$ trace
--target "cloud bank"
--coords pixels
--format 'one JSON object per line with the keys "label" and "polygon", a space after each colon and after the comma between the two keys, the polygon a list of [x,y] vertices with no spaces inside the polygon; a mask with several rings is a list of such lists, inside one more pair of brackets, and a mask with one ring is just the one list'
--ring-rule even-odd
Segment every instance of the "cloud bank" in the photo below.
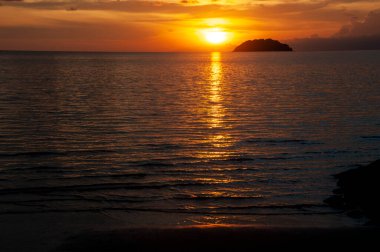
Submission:
{"label": "cloud bank", "polygon": [[[308,37],[312,34],[318,34],[326,39],[314,38],[292,40],[293,47],[297,50],[309,50],[313,48],[336,48],[333,46],[351,38],[364,37],[370,40],[376,36],[377,23],[380,23],[378,11],[371,11],[380,8],[380,1],[374,0],[216,0],[113,0],[0,0],[0,49],[49,50],[95,50],[128,51],[199,51],[212,49],[199,37],[199,31],[211,27],[216,24],[232,34],[230,42],[219,50],[230,51],[244,40],[269,37],[283,41]],[[320,43],[327,46],[320,47]]]}
{"label": "cloud bank", "polygon": [[376,10],[370,12],[362,22],[356,18],[352,18],[351,24],[343,25],[337,33],[330,37],[326,38],[320,38],[316,36],[309,38],[290,40],[289,43],[297,50],[370,50],[380,49],[380,10]]}

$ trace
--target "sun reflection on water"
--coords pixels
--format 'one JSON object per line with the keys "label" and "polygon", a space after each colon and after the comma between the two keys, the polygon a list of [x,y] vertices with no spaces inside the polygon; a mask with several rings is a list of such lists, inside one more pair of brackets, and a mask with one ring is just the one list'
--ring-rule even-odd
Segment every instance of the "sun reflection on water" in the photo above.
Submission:
{"label": "sun reflection on water", "polygon": [[223,126],[223,118],[225,114],[224,108],[222,103],[222,68],[220,60],[221,60],[221,56],[219,52],[213,52],[211,55],[210,77],[209,94],[209,100],[211,104],[208,111],[210,119],[209,124],[211,128],[218,128]]}
{"label": "sun reflection on water", "polygon": [[208,144],[212,145],[215,148],[201,154],[202,158],[209,158],[214,159],[218,158],[227,157],[229,154],[228,150],[226,150],[232,143],[232,138],[227,132],[229,128],[225,121],[226,115],[223,86],[224,86],[223,76],[222,57],[221,52],[212,52],[210,58],[210,64],[207,101],[208,106],[207,109],[207,124],[210,131],[208,135],[206,140]]}

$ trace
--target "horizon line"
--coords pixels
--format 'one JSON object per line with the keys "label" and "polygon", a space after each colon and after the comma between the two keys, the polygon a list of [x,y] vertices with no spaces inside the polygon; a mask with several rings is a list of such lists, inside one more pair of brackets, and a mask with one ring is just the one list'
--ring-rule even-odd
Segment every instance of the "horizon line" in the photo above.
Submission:
{"label": "horizon line", "polygon": [[[214,52],[227,53],[248,53],[246,52],[220,51],[164,51],[110,51],[104,51],[98,50],[100,51],[72,50],[34,50],[14,49],[0,49],[0,53],[12,52],[19,53],[27,52],[36,53],[92,53],[210,53]],[[344,51],[380,51],[380,49],[377,49],[370,48],[366,49],[333,49],[329,50],[329,49],[322,50],[318,49],[314,50],[294,50],[291,52],[330,52],[337,51],[335,52]],[[251,51],[250,53],[254,52],[258,53],[267,52],[284,52],[282,51]]]}

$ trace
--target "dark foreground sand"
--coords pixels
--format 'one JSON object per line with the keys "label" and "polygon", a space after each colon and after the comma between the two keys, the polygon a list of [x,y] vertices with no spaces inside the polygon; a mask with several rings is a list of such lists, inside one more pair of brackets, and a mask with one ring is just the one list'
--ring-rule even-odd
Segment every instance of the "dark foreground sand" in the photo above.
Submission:
{"label": "dark foreground sand", "polygon": [[[125,213],[111,215],[103,213],[85,213],[47,213],[25,214],[9,214],[0,216],[0,252],[18,252],[97,251],[200,251],[208,250],[241,251],[253,251],[258,248],[275,248],[290,247],[302,250],[318,247],[324,249],[332,247],[327,243],[332,242],[340,247],[350,247],[354,246],[365,247],[380,240],[380,228],[370,227],[361,223],[349,222],[353,219],[344,215],[302,216],[272,218],[249,215],[247,219],[255,220],[256,224],[233,225],[229,224],[202,224],[202,226],[184,226],[176,228],[174,224],[185,218],[197,218],[197,216],[185,215],[173,215],[171,220],[166,214],[150,213],[128,213],[126,220],[122,219]],[[138,224],[155,220],[155,226],[148,223],[142,227],[133,226],[129,223],[132,217]]]}
{"label": "dark foreground sand", "polygon": [[[172,223],[177,223],[185,218],[184,216],[153,213],[130,213],[125,221],[117,215],[111,215],[102,212],[94,213],[46,213],[24,214],[8,214],[0,216],[0,252],[13,252],[36,251],[40,252],[87,251],[236,251],[261,251],[269,249],[290,249],[290,251],[318,251],[331,250],[342,251],[346,250],[369,251],[377,251],[380,243],[380,229],[378,200],[379,190],[378,182],[380,166],[379,160],[372,164],[337,175],[339,188],[337,195],[327,201],[332,205],[347,211],[358,211],[370,220],[373,226],[356,223],[351,223],[344,214],[333,214],[326,216],[307,216],[306,223],[303,215],[298,215],[294,218],[262,219],[257,216],[248,216],[258,225],[206,225],[202,226],[168,227]],[[156,222],[155,227],[147,225],[143,228],[124,228],[131,225],[131,218],[137,223],[149,223],[153,218]],[[195,216],[186,215],[186,218],[192,217],[196,220]],[[275,223],[284,225],[276,228]]]}
{"label": "dark foreground sand", "polygon": [[347,249],[359,249],[364,251],[376,249],[380,243],[380,229],[375,227],[327,229],[323,228],[314,229],[306,228],[277,228],[273,229],[256,227],[194,227],[163,229],[130,229],[88,233],[69,238],[60,246],[55,251],[159,251],[257,251],[257,249],[281,249],[288,248],[299,251],[322,250],[327,250],[332,248]]}

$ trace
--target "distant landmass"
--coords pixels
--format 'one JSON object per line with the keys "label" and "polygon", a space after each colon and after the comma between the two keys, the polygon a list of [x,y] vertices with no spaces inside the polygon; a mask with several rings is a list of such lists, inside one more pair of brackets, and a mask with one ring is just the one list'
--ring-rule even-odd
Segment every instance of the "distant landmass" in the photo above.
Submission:
{"label": "distant landmass", "polygon": [[233,51],[236,52],[244,52],[263,51],[293,51],[293,50],[289,45],[278,42],[280,41],[269,39],[256,39],[254,40],[249,40],[236,47]]}

